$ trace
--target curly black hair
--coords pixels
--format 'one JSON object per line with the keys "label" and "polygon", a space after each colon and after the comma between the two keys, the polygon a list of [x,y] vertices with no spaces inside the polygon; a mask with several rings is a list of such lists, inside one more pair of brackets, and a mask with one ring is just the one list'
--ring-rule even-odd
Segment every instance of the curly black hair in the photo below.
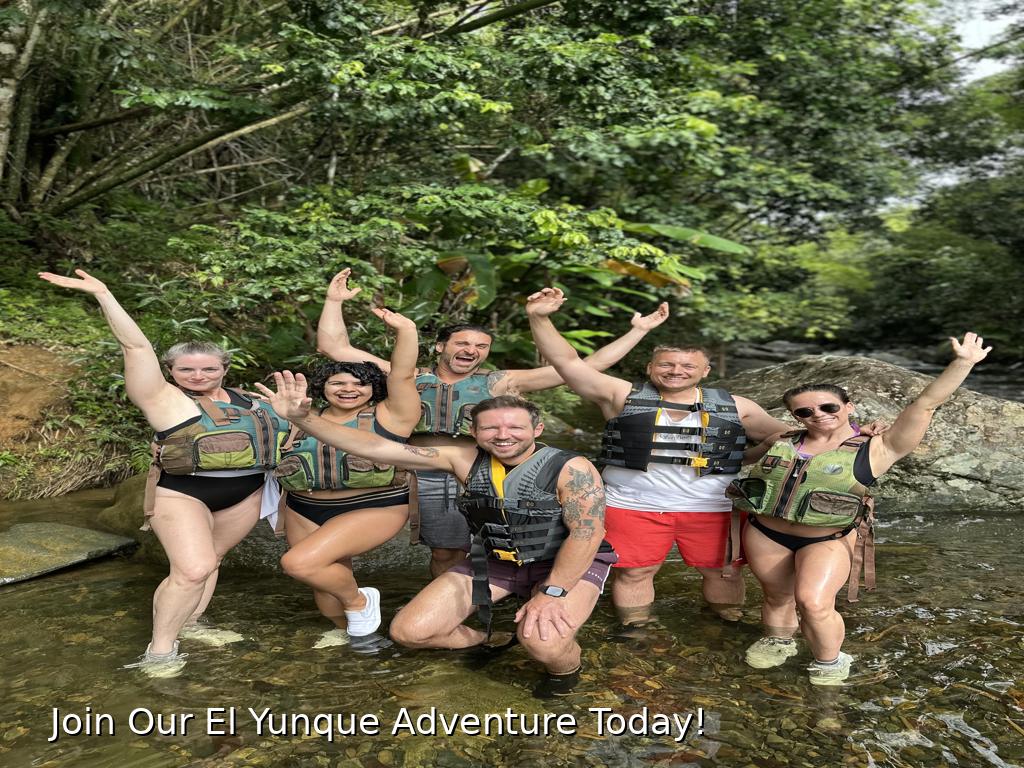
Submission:
{"label": "curly black hair", "polygon": [[310,383],[310,396],[315,400],[324,401],[324,386],[331,376],[342,373],[346,373],[355,377],[363,385],[371,385],[372,391],[370,403],[375,404],[387,399],[387,378],[383,371],[373,362],[367,361],[359,363],[351,362],[325,361],[312,370],[309,375]]}

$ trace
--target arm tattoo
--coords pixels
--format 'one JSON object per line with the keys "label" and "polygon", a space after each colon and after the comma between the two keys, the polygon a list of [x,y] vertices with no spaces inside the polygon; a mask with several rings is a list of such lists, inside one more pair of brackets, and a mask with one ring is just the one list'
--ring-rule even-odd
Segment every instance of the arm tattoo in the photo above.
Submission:
{"label": "arm tattoo", "polygon": [[407,444],[403,444],[403,448],[410,453],[420,456],[432,458],[439,456],[439,452],[437,448],[415,446]]}
{"label": "arm tattoo", "polygon": [[[508,376],[508,371],[504,370],[498,370],[489,373],[487,379],[488,389],[493,396],[500,394],[516,394],[509,390],[505,380]],[[502,392],[496,392],[500,384]]]}
{"label": "arm tattoo", "polygon": [[584,472],[569,466],[570,477],[566,485],[567,497],[563,504],[563,520],[570,529],[572,538],[588,540],[593,539],[596,522],[603,522],[605,511],[605,495],[603,485],[599,483],[591,472]]}

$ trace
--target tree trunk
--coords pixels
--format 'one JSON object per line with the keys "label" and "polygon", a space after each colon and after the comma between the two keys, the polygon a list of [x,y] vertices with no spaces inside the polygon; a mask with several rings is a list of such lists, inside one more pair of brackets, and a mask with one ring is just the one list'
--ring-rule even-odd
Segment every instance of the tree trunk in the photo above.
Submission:
{"label": "tree trunk", "polygon": [[25,14],[27,20],[25,26],[7,26],[0,34],[0,181],[7,170],[6,162],[12,134],[18,132],[14,121],[19,113],[16,108],[18,88],[30,64],[34,50],[42,31],[42,24],[48,13],[47,9],[36,9],[32,0],[19,0],[16,4],[17,9]]}

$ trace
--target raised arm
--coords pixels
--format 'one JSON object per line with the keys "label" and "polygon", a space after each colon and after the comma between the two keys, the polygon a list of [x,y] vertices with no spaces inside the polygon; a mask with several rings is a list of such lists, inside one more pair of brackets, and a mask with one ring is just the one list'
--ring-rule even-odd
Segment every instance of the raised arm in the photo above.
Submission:
{"label": "raised arm", "polygon": [[370,361],[376,363],[386,374],[390,369],[390,362],[352,346],[343,317],[342,302],[355,297],[362,289],[348,287],[347,282],[352,270],[347,267],[335,275],[329,284],[317,329],[317,347],[318,351],[334,360],[341,362],[357,362]]}
{"label": "raised arm", "polygon": [[[625,357],[649,332],[663,323],[669,317],[669,308],[667,303],[662,303],[655,311],[647,315],[642,315],[637,311],[631,320],[631,329],[583,360],[586,366],[596,371],[604,371]],[[507,391],[522,393],[547,389],[566,383],[553,364],[533,369],[511,370],[500,372],[504,375],[502,380]],[[561,290],[549,288],[535,294],[530,298],[543,296],[545,301],[553,302],[554,312],[564,299]],[[533,301],[533,310],[537,312],[539,299]],[[531,301],[528,299],[527,308],[528,315],[531,310]],[[542,350],[541,355],[551,360]]]}
{"label": "raised arm", "polygon": [[153,428],[159,431],[174,426],[197,412],[197,406],[182,392],[165,379],[158,359],[151,344],[142,331],[102,282],[83,271],[76,269],[77,279],[46,272],[39,273],[39,277],[57,286],[92,294],[97,301],[115,338],[121,347],[124,357],[126,393],[131,402],[140,408]]}
{"label": "raised arm", "polygon": [[383,427],[398,435],[409,435],[421,417],[420,399],[415,383],[418,348],[418,333],[414,322],[401,314],[382,308],[374,308],[373,313],[397,333],[391,357],[391,367],[387,377],[388,397],[378,408],[378,417],[383,419]]}
{"label": "raised arm", "polygon": [[[794,430],[795,426],[781,421],[768,414],[760,405],[745,397],[735,396],[736,405],[744,430],[751,441],[758,442],[766,441],[771,437]],[[771,443],[770,442],[762,453],[766,452]],[[747,463],[746,456],[743,463]]]}
{"label": "raised arm", "polygon": [[[568,462],[562,469],[557,484],[559,499],[563,509],[563,520],[569,531],[569,536],[561,545],[546,583],[571,591],[591,565],[604,537],[605,493],[601,477],[592,463],[582,457],[577,457]],[[523,622],[523,635],[529,638],[536,629],[542,639],[546,639],[556,632],[563,637],[571,636],[577,626],[567,610],[564,598],[552,597],[538,592],[516,612],[515,622]]]}
{"label": "raised arm", "polygon": [[285,372],[274,372],[276,392],[257,382],[255,386],[265,397],[277,414],[321,441],[347,452],[380,463],[407,469],[430,469],[450,472],[463,479],[476,453],[474,447],[457,446],[433,447],[421,447],[398,443],[366,431],[333,424],[311,411],[311,399],[306,394],[307,385],[304,375]]}
{"label": "raised arm", "polygon": [[553,325],[549,316],[555,312],[564,300],[561,290],[546,288],[528,297],[527,312],[535,342],[541,355],[549,361],[558,374],[571,389],[586,399],[599,405],[605,418],[611,418],[619,412],[631,388],[629,382],[604,374],[587,365]]}
{"label": "raised arm", "polygon": [[919,396],[899,414],[891,429],[870,443],[870,460],[872,472],[876,477],[884,473],[897,461],[915,450],[923,438],[937,408],[945,402],[965,380],[975,365],[986,357],[993,347],[984,347],[983,338],[972,332],[967,332],[961,344],[955,337],[950,339],[955,357],[942,373],[926,386]]}

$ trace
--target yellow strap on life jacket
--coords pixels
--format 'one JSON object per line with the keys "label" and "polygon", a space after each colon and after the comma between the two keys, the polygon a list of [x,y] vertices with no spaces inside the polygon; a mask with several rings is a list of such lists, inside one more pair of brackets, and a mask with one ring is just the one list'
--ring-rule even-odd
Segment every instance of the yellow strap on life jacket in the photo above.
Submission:
{"label": "yellow strap on life jacket", "polygon": [[491,465],[491,481],[497,497],[504,500],[504,483],[506,475],[506,471],[505,467],[497,458],[492,455],[490,459]]}

